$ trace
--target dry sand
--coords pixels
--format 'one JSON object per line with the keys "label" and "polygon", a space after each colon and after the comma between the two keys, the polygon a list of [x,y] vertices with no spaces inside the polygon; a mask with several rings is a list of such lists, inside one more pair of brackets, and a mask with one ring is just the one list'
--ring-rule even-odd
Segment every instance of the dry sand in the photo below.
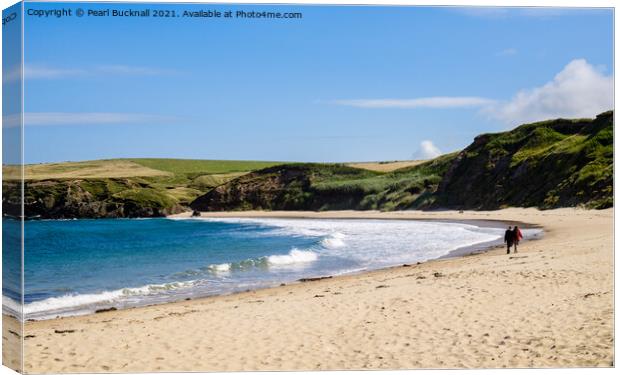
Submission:
{"label": "dry sand", "polygon": [[25,356],[27,372],[186,371],[455,368],[613,366],[613,209],[600,211],[571,209],[544,211],[532,209],[508,209],[494,212],[417,212],[233,213],[212,216],[265,216],[472,219],[520,221],[545,227],[544,239],[522,243],[518,255],[506,255],[502,248],[477,255],[433,261],[426,263],[224,296],[26,324]]}

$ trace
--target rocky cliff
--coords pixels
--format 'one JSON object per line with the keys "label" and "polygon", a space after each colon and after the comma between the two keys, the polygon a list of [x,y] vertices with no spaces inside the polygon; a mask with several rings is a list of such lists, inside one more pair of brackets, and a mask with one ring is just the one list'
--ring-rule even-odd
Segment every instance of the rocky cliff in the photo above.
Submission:
{"label": "rocky cliff", "polygon": [[192,209],[202,211],[259,210],[331,210],[354,209],[360,210],[377,209],[387,210],[429,206],[433,200],[432,194],[437,188],[442,175],[455,155],[450,154],[414,167],[405,168],[387,173],[366,170],[338,164],[285,164],[257,171],[238,178],[217,187],[190,204]]}
{"label": "rocky cliff", "polygon": [[[136,217],[155,217],[182,212],[187,209],[173,199],[143,183],[128,179],[100,179],[92,180],[76,179],[74,180],[56,180],[26,181],[24,185],[24,214],[26,218],[50,218],[57,219],[80,218],[102,218],[109,217],[113,218]],[[5,213],[14,216],[20,216],[19,182],[3,181],[4,194],[3,201],[3,209]]]}
{"label": "rocky cliff", "polygon": [[206,194],[198,198],[190,205],[192,209],[220,211],[233,210],[302,210],[345,209],[358,206],[365,195],[364,189],[320,189],[320,182],[333,181],[331,182],[371,179],[379,174],[375,172],[341,165],[329,164],[284,164],[247,174],[215,188]]}

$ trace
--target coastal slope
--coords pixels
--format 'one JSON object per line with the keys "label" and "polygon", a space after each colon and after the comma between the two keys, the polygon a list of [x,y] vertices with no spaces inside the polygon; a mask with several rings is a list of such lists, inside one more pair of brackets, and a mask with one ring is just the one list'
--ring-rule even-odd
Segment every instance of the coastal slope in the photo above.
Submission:
{"label": "coastal slope", "polygon": [[460,152],[444,155],[432,160],[383,173],[358,170],[349,166],[333,164],[286,164],[252,172],[216,187],[192,202],[191,208],[198,211],[247,210],[322,210],[345,209],[367,210],[372,209],[385,210],[448,208],[459,209],[496,209],[506,207],[529,207],[550,208],[584,206],[588,208],[605,208],[613,206],[613,111],[607,111],[592,119],[557,119],[522,125],[509,131],[475,137],[473,143]]}
{"label": "coastal slope", "polygon": [[[160,217],[186,211],[190,202],[214,187],[254,170],[263,168],[279,163],[271,162],[215,160],[167,159],[118,159],[24,165],[24,213],[27,218],[59,219],[78,218]],[[20,168],[16,166],[3,166],[3,172],[11,178],[3,179],[3,210],[6,216],[21,216],[21,203]]]}
{"label": "coastal slope", "polygon": [[446,207],[474,209],[494,209],[507,206],[551,208],[584,205],[589,208],[604,208],[613,206],[613,111],[599,114],[595,119],[558,119],[523,125],[509,132],[479,135],[474,142],[458,154],[443,177],[436,194],[438,198],[436,204]]}
{"label": "coastal slope", "polygon": [[[528,207],[551,208],[583,206],[589,208],[605,208],[613,206],[613,111],[607,111],[592,119],[557,119],[522,125],[510,131],[480,135],[464,150],[426,161],[400,161],[365,163],[294,163],[255,161],[161,159],[119,159],[24,165],[24,211],[27,218],[67,219],[73,218],[158,217],[190,210],[204,211],[287,210],[339,210],[343,209],[391,211],[396,210],[448,208],[457,209],[496,209],[506,207]],[[6,215],[18,217],[21,213],[20,178],[21,170],[18,166],[2,166],[5,173],[3,207]]]}
{"label": "coastal slope", "polygon": [[[186,211],[305,210],[325,211],[346,209],[391,211],[396,210],[444,208],[461,209],[496,209],[504,207],[529,207],[550,208],[584,206],[588,208],[604,208],[613,206],[613,111],[607,111],[592,119],[557,119],[523,125],[506,132],[480,135],[464,150],[426,161],[400,161],[365,163],[295,163],[256,161],[161,159],[119,159],[28,165],[24,166],[24,211],[27,218],[67,219],[71,218],[158,217]],[[21,211],[20,167],[4,166],[3,188],[10,193],[3,195],[3,208],[6,215],[19,216]]]}
{"label": "coastal slope", "polygon": [[391,210],[426,207],[432,203],[433,194],[456,154],[449,154],[414,166],[394,170],[387,173],[366,170],[338,164],[301,163],[280,165],[256,171],[232,180],[217,187],[192,202],[189,207],[198,211],[286,210],[340,210],[345,209],[368,210],[376,209]]}

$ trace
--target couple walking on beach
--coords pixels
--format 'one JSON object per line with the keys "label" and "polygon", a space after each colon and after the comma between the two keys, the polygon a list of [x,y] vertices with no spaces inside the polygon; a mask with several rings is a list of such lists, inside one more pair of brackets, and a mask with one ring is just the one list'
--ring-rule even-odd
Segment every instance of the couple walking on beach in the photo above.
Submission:
{"label": "couple walking on beach", "polygon": [[518,226],[515,226],[513,230],[511,226],[509,226],[505,233],[504,240],[504,241],[507,245],[507,254],[510,254],[510,250],[513,245],[514,245],[514,253],[517,253],[517,247],[519,242],[523,237],[523,236]]}

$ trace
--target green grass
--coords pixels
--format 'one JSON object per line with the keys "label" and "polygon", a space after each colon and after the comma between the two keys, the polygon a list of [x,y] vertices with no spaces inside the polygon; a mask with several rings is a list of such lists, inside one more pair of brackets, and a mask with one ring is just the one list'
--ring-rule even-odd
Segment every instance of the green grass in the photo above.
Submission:
{"label": "green grass", "polygon": [[323,163],[297,163],[280,165],[257,171],[251,175],[247,175],[223,185],[212,194],[204,197],[192,206],[196,209],[209,209],[211,201],[220,209],[233,210],[260,209],[277,210],[301,210],[368,209],[391,210],[424,207],[441,181],[441,177],[457,154],[448,154],[436,159],[388,172],[353,167],[349,164]]}
{"label": "green grass", "polygon": [[[77,162],[38,164],[26,166],[26,177],[31,183],[27,185],[26,195],[34,210],[41,210],[41,203],[56,205],[54,209],[72,215],[85,205],[96,211],[95,201],[105,206],[115,207],[122,204],[133,212],[146,212],[153,209],[157,212],[170,211],[181,205],[187,206],[196,198],[215,187],[251,171],[275,165],[278,162],[245,161],[136,158],[138,159],[114,159]],[[2,171],[6,174],[12,170],[5,166]],[[68,202],[70,208],[63,209],[64,202]],[[40,214],[46,212],[31,212],[31,214]]]}
{"label": "green grass", "polygon": [[182,187],[187,187],[201,192],[205,192],[232,179],[251,171],[266,168],[280,163],[276,162],[260,161],[205,160],[189,159],[142,158],[141,158],[134,159],[124,159],[150,169],[168,173],[170,175],[146,177],[152,187],[158,189],[170,189]]}
{"label": "green grass", "polygon": [[162,191],[151,188],[132,188],[113,194],[113,197],[126,201],[130,201],[134,202],[138,205],[146,207],[164,208],[173,206],[179,201],[172,196]]}
{"label": "green grass", "polygon": [[460,205],[469,207],[490,209],[514,205],[518,206],[548,208],[581,205],[600,208],[610,204],[613,175],[613,113],[605,112],[593,119],[578,119],[574,120],[558,119],[523,125],[507,132],[481,135],[463,153],[460,161],[453,171],[443,190],[442,203],[448,206]]}
{"label": "green grass", "polygon": [[281,164],[281,162],[261,161],[244,161],[222,160],[175,159],[156,158],[137,158],[133,159],[125,159],[149,168],[177,174],[181,174],[195,177],[199,175],[222,174],[245,172],[266,168],[274,165]]}
{"label": "green grass", "polygon": [[184,187],[179,187],[166,190],[167,195],[175,199],[179,203],[184,205],[188,205],[195,199],[199,196],[203,194],[203,191],[195,189]]}
{"label": "green grass", "polygon": [[245,174],[245,172],[232,172],[234,173],[216,174],[212,174],[202,175],[195,178],[189,183],[190,187],[203,191],[205,191],[220,185],[226,182]]}

